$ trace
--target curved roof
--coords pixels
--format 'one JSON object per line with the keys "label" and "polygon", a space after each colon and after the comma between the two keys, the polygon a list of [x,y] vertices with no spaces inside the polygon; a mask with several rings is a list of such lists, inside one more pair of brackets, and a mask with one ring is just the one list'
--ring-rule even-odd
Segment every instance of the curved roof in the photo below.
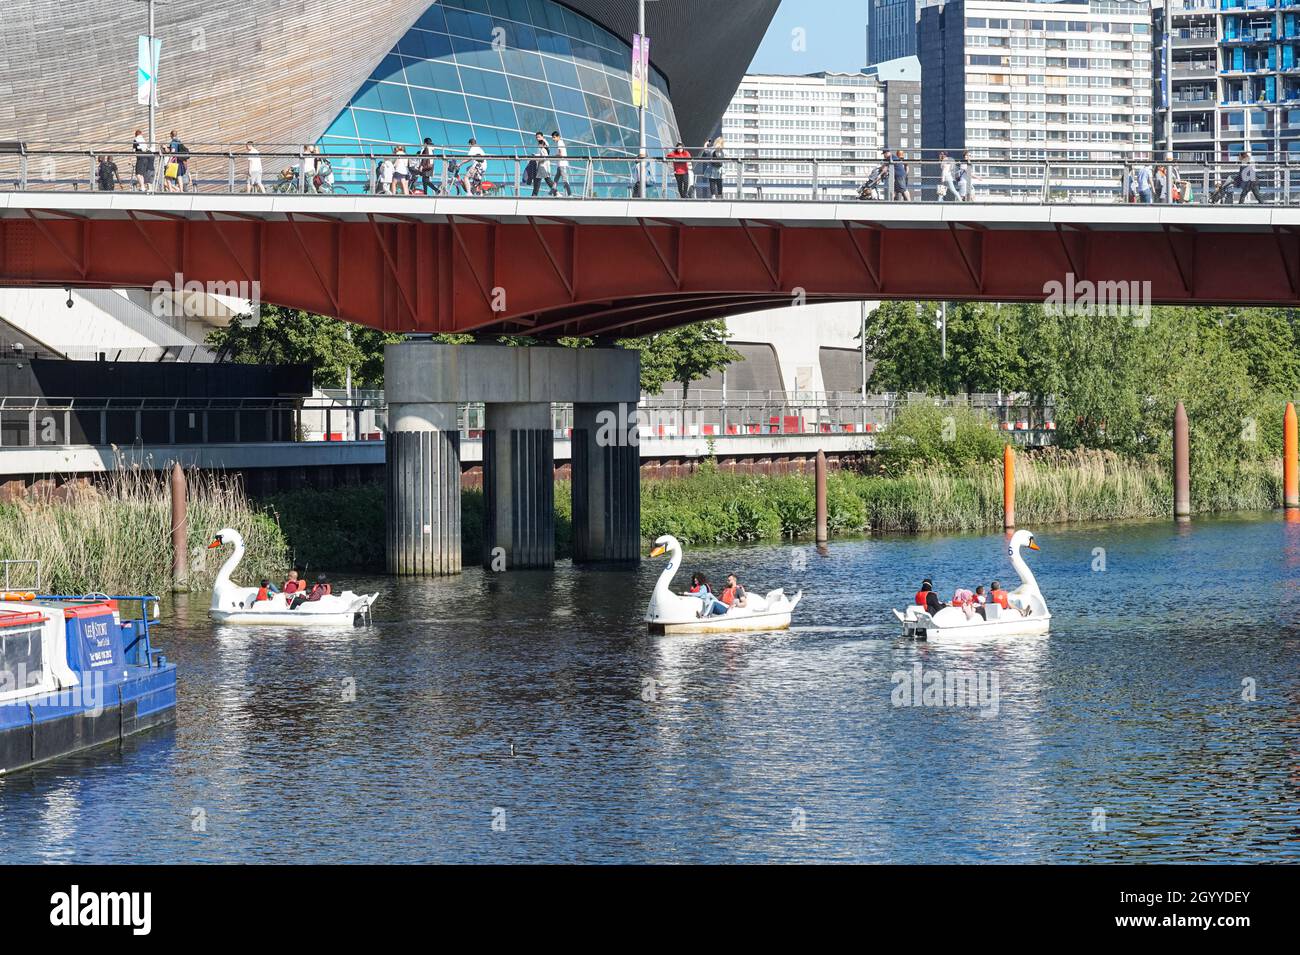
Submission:
{"label": "curved roof", "polygon": [[[733,96],[779,5],[780,0],[646,0],[646,30],[651,39],[651,61],[669,80],[671,98],[683,140],[689,146],[697,146],[711,134]],[[637,28],[637,0],[561,0],[565,4],[630,41]]]}
{"label": "curved roof", "polygon": [[[189,145],[243,142],[301,144],[315,141],[383,58],[430,4],[431,0],[252,0],[218,5],[206,0],[175,0],[157,5],[155,34],[163,39],[157,118],[159,139],[175,127]],[[147,32],[147,6],[136,0],[121,0],[106,23],[103,0],[5,0],[5,16],[0,19],[0,139],[47,144],[128,143],[135,127],[145,128],[148,111],[136,103],[136,36]],[[646,7],[653,63],[668,79],[683,139],[694,146],[709,135],[735,90],[780,0],[651,0]],[[628,39],[636,29],[636,0],[563,0],[568,6]]]}

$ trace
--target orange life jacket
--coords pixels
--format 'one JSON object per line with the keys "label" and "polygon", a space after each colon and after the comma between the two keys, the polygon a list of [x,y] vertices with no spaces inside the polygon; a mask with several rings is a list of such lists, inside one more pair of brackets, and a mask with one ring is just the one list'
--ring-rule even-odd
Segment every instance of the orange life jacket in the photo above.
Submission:
{"label": "orange life jacket", "polygon": [[268,589],[265,587],[260,587],[254,602],[268,600]]}
{"label": "orange life jacket", "polygon": [[1002,609],[1010,609],[1009,605],[1008,594],[1005,590],[992,590],[990,594],[990,599],[997,603]]}
{"label": "orange life jacket", "polygon": [[914,603],[922,607],[926,607],[926,601],[927,591],[918,591],[914,597]]}

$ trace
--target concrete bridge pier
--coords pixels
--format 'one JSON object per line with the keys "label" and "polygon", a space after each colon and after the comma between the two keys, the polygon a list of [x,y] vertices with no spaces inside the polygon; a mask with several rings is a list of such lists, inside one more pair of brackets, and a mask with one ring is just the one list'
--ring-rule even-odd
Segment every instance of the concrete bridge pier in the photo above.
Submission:
{"label": "concrete bridge pier", "polygon": [[554,437],[550,402],[486,403],[483,454],[484,522],[483,545],[483,565],[492,570],[554,566]]}
{"label": "concrete bridge pier", "polygon": [[456,404],[439,402],[406,402],[389,405],[389,431],[386,442],[387,567],[390,573],[411,576],[449,575],[461,572],[461,517],[459,433]]}
{"label": "concrete bridge pier", "polygon": [[575,403],[574,410],[572,445],[572,523],[574,560],[582,562],[634,562],[640,559],[640,462],[635,401],[613,403]]}
{"label": "concrete bridge pier", "polygon": [[460,471],[457,408],[464,402],[485,404],[484,485],[486,511],[483,561],[490,570],[551,566],[554,561],[554,460],[551,404],[573,402],[575,413],[572,468],[575,558],[592,561],[635,561],[639,556],[639,460],[635,413],[640,390],[638,352],[615,348],[514,347],[493,345],[447,345],[422,338],[385,346],[385,385],[389,404],[387,545],[389,571],[399,574],[440,575],[461,571]]}

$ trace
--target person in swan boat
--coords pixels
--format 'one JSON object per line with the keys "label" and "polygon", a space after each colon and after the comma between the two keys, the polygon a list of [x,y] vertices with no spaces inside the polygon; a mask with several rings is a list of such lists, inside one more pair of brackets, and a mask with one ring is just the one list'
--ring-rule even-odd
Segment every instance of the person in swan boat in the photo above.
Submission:
{"label": "person in swan boat", "polygon": [[703,618],[712,615],[723,615],[730,609],[728,604],[719,599],[713,594],[706,576],[700,572],[698,576],[698,589],[696,593],[703,601],[703,609],[696,613],[698,618]]}

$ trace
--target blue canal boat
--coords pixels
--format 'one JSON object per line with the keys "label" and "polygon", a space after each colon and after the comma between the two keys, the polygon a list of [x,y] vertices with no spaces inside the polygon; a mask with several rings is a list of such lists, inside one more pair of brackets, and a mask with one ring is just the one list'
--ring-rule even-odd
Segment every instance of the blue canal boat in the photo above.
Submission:
{"label": "blue canal boat", "polygon": [[[66,596],[5,593],[0,601],[0,775],[107,743],[174,720],[176,701],[176,667],[150,645],[150,608],[156,612],[158,599],[151,596]],[[139,605],[139,618],[124,619],[122,611]]]}

